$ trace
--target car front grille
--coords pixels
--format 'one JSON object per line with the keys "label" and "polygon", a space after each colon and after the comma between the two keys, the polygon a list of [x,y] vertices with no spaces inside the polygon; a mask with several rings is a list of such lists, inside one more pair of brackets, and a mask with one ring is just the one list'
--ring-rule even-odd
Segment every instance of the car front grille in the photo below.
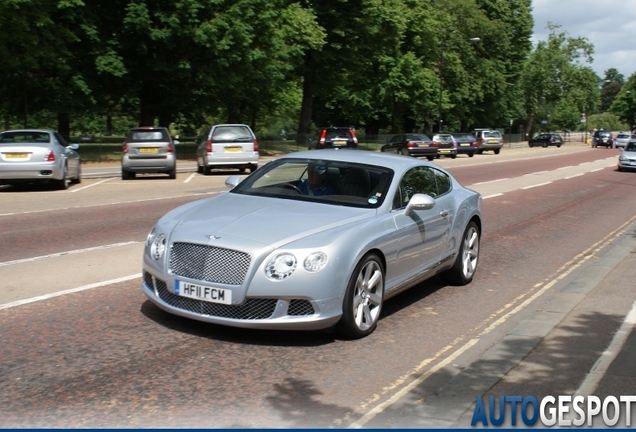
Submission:
{"label": "car front grille", "polygon": [[170,255],[170,269],[174,274],[191,279],[230,285],[242,285],[251,261],[249,254],[238,251],[205,245],[176,242],[172,244]]}
{"label": "car front grille", "polygon": [[[218,304],[175,295],[169,290],[165,281],[152,276],[149,272],[144,272],[144,282],[150,287],[155,289],[161,299],[172,307],[195,313],[216,317],[243,320],[262,320],[270,318],[274,312],[278,299],[252,298],[247,298],[243,304],[239,305],[232,305]],[[293,299],[289,301],[288,316],[305,316],[314,314],[315,310],[309,301],[302,299]]]}

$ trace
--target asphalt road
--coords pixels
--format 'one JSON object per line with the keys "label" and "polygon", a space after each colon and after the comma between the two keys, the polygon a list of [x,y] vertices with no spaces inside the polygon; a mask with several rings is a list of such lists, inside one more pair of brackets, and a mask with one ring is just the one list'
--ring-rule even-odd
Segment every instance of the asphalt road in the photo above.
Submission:
{"label": "asphalt road", "polygon": [[353,425],[380,404],[387,403],[410,383],[443,364],[447,374],[437,374],[422,382],[422,391],[433,391],[484,353],[533,311],[519,306],[530,297],[541,294],[541,286],[583,254],[593,254],[636,216],[636,200],[628,199],[636,185],[636,175],[614,171],[619,151],[571,145],[560,148],[506,149],[499,155],[487,154],[436,161],[450,170],[463,184],[483,193],[485,220],[480,261],[475,281],[467,287],[451,287],[436,278],[387,302],[377,331],[360,341],[343,341],[328,333],[270,332],[226,328],[200,323],[166,314],[146,300],[140,289],[142,245],[149,229],[162,214],[180,204],[224,192],[228,171],[208,176],[181,171],[175,181],[153,176],[125,182],[114,176],[89,179],[62,192],[40,187],[0,187],[0,325],[0,427],[230,427],[341,428]]}

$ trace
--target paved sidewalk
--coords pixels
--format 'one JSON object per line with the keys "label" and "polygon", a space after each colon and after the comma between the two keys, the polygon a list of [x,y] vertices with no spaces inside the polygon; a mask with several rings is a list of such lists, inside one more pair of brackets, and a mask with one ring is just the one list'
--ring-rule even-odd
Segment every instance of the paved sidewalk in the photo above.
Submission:
{"label": "paved sidewalk", "polygon": [[[433,395],[425,396],[424,387],[414,389],[363,426],[363,428],[471,428],[477,397],[481,396],[484,404],[486,416],[490,416],[488,398],[491,394],[498,401],[500,396],[519,395],[523,397],[533,396],[540,402],[544,396],[575,395],[596,395],[602,400],[607,396],[636,395],[636,332],[633,328],[636,315],[636,223],[630,223],[611,244],[582,259],[581,265],[559,280],[529,306],[534,312],[473,363],[446,382]],[[511,427],[510,403],[502,427]],[[594,417],[594,427],[604,427],[601,414]],[[631,408],[632,428],[636,422],[636,402]],[[625,427],[625,414],[621,413],[619,426]],[[516,427],[525,427],[518,413]],[[540,419],[535,426],[543,427]],[[483,421],[475,426],[483,427]]]}

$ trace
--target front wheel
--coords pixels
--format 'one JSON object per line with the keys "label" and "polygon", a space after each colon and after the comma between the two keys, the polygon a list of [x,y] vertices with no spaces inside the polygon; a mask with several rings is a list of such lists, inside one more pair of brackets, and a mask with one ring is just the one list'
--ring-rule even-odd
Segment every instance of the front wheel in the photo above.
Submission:
{"label": "front wheel", "polygon": [[375,330],[382,309],[384,289],[384,271],[382,262],[376,254],[371,253],[365,256],[356,266],[348,284],[343,303],[343,314],[337,326],[338,331],[344,336],[351,339],[359,339],[369,335]]}
{"label": "front wheel", "polygon": [[479,252],[480,232],[475,222],[470,222],[465,229],[456,260],[452,268],[446,272],[446,277],[449,282],[455,285],[465,285],[471,282],[474,276],[478,264]]}

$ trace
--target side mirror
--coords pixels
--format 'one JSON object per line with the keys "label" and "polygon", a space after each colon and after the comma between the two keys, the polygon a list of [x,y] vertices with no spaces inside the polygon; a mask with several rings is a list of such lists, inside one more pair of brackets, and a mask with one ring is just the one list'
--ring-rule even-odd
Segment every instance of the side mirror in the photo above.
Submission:
{"label": "side mirror", "polygon": [[180,143],[180,141],[178,140],[173,140],[173,142],[175,145],[179,145]]}
{"label": "side mirror", "polygon": [[225,182],[226,187],[230,188],[231,189],[238,185],[241,181],[241,177],[238,175],[233,175],[229,177],[228,177]]}
{"label": "side mirror", "polygon": [[435,205],[435,200],[431,196],[424,194],[419,193],[412,196],[407,205],[404,213],[406,216],[410,215],[413,211],[418,210],[427,210],[432,209]]}
{"label": "side mirror", "polygon": [[77,150],[79,148],[79,144],[75,143],[74,143],[67,147],[73,150]]}

